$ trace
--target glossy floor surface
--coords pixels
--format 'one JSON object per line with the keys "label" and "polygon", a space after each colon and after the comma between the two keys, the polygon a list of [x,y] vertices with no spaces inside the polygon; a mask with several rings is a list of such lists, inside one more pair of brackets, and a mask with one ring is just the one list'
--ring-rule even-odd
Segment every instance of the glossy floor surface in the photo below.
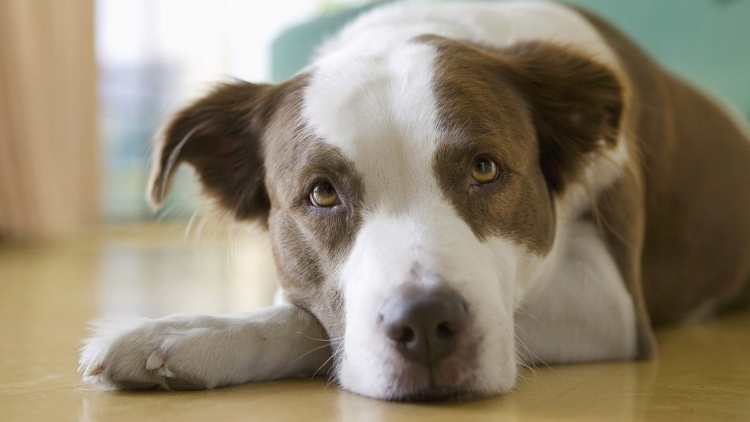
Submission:
{"label": "glossy floor surface", "polygon": [[527,370],[513,394],[478,402],[447,404],[402,404],[377,401],[342,392],[322,379],[281,381],[199,392],[171,392],[155,391],[132,393],[97,391],[82,383],[76,371],[77,349],[86,332],[87,321],[100,315],[129,314],[156,317],[176,312],[230,313],[267,305],[273,294],[273,266],[267,253],[267,239],[260,237],[255,240],[214,238],[197,241],[182,239],[179,229],[161,226],[140,229],[102,229],[76,240],[56,244],[0,246],[0,421],[133,421],[166,420],[192,421],[355,420],[518,420],[621,421],[630,420],[678,421],[750,421],[750,313],[744,312],[697,324],[658,331],[661,358],[650,362],[575,365]]}

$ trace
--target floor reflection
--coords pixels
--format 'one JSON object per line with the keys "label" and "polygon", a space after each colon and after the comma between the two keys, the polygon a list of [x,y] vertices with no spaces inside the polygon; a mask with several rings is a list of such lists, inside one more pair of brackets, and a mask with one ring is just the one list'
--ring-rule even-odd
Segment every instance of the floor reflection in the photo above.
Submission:
{"label": "floor reflection", "polygon": [[178,312],[220,314],[244,312],[270,305],[276,288],[274,267],[266,234],[228,238],[225,243],[214,241],[207,244],[194,243],[149,245],[141,243],[112,241],[104,244],[100,252],[99,269],[99,314],[104,315],[136,315],[154,318]]}
{"label": "floor reflection", "polygon": [[398,404],[369,399],[339,390],[324,379],[276,381],[201,392],[114,393],[97,391],[82,383],[76,369],[77,351],[89,320],[105,314],[124,314],[157,317],[176,312],[217,313],[243,312],[269,304],[274,293],[273,266],[266,238],[257,234],[233,240],[185,241],[180,234],[166,234],[162,229],[150,227],[134,231],[104,231],[82,241],[0,250],[0,421],[35,420],[127,421],[156,419],[189,421],[282,420],[326,421],[333,420],[428,420],[433,421],[488,420],[530,421],[549,420],[590,421],[749,421],[750,414],[750,312],[727,315],[695,325],[658,329],[660,358],[654,361],[564,365],[525,371],[515,390],[506,396],[468,403],[438,404]]}

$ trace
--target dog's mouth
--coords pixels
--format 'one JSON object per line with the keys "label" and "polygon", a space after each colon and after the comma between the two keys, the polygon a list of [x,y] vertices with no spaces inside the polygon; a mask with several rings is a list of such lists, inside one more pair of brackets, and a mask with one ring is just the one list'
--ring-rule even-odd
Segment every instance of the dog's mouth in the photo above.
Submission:
{"label": "dog's mouth", "polygon": [[361,390],[357,388],[351,389],[342,383],[337,373],[334,371],[328,374],[341,388],[363,395],[395,402],[458,402],[478,400],[492,395],[472,388],[472,378],[468,369],[465,365],[450,364],[439,369],[431,370],[426,367],[412,363],[402,363],[401,370],[390,374],[388,384],[384,392],[379,394]]}
{"label": "dog's mouth", "polygon": [[395,396],[390,398],[391,401],[400,402],[452,402],[469,401],[481,398],[477,394],[458,386],[440,386],[432,385],[423,389]]}

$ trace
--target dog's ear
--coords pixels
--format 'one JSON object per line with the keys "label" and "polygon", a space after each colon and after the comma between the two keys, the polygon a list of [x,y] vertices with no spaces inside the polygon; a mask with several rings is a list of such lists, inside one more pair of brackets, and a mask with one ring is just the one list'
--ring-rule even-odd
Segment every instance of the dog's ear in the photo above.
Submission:
{"label": "dog's ear", "polygon": [[504,50],[503,60],[507,74],[525,98],[532,110],[532,117],[540,147],[540,164],[550,189],[554,193],[562,192],[567,183],[576,179],[585,164],[585,158],[598,148],[615,146],[617,140],[624,100],[623,88],[615,74],[603,65],[559,46],[536,42],[518,43]]}
{"label": "dog's ear", "polygon": [[270,206],[264,182],[265,175],[262,140],[264,131],[273,113],[276,87],[269,85],[259,85],[241,81],[219,84],[207,95],[178,112],[164,128],[156,141],[148,192],[148,197],[153,207],[160,206],[168,193],[173,175],[180,164],[186,163],[194,167],[205,193],[217,200],[220,206],[229,211],[239,220],[266,219]]}

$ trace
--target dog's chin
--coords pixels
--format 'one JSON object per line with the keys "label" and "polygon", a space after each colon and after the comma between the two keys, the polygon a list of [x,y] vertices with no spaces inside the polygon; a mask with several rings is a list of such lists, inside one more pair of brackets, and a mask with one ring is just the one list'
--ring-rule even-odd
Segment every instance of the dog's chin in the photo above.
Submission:
{"label": "dog's chin", "polygon": [[388,400],[398,402],[455,402],[479,400],[493,395],[494,394],[480,393],[464,387],[454,386],[432,386],[418,390],[395,395],[388,398]]}
{"label": "dog's chin", "polygon": [[372,398],[397,402],[455,402],[477,400],[504,394],[512,388],[514,382],[506,383],[489,383],[485,380],[478,380],[477,375],[474,371],[452,365],[448,367],[444,366],[438,370],[432,372],[421,366],[408,364],[381,378],[379,383],[372,383],[364,382],[363,376],[354,377],[360,382],[348,383],[340,378],[338,380],[341,387],[351,392]]}

